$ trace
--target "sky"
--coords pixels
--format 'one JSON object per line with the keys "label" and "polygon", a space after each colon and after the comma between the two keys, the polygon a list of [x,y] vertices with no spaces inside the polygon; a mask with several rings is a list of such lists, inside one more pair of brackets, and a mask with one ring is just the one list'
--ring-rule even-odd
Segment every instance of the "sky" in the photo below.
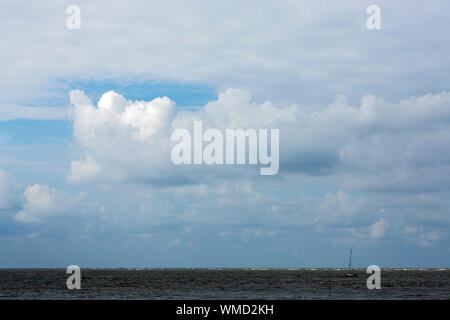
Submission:
{"label": "sky", "polygon": [[[5,0],[0,5],[0,268],[88,267],[347,267],[349,248],[353,249],[354,267],[450,267],[450,53],[450,4],[447,0],[413,1],[361,0],[327,1],[114,1],[44,1]],[[197,119],[207,128],[232,128],[279,129],[279,172],[275,175],[263,176],[256,165],[174,165],[171,160],[171,133],[178,128],[191,128]],[[381,30],[368,30],[366,7],[375,4],[380,8]],[[75,3],[80,9],[80,29],[69,29],[67,8]]]}

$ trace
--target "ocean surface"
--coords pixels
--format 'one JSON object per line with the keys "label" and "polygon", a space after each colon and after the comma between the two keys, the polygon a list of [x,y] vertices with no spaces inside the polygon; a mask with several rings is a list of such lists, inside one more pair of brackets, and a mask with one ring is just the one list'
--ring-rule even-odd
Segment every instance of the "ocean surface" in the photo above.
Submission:
{"label": "ocean surface", "polygon": [[369,276],[363,269],[354,269],[359,276],[355,278],[344,278],[345,269],[82,269],[82,274],[85,278],[81,285],[81,290],[67,290],[66,281],[69,275],[65,273],[65,269],[0,269],[0,299],[278,299],[394,299],[398,300],[409,299],[450,299],[450,269],[385,269],[381,271],[381,290],[367,290],[366,281]]}

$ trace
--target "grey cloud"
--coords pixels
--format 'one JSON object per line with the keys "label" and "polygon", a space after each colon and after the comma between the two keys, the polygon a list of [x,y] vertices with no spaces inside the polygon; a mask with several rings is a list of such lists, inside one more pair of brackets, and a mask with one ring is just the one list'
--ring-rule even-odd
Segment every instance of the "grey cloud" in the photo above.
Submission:
{"label": "grey cloud", "polygon": [[301,100],[309,104],[323,104],[340,92],[354,101],[364,94],[371,93],[394,100],[422,92],[434,92],[448,89],[450,82],[448,73],[441,71],[450,69],[447,54],[449,46],[447,15],[449,4],[446,0],[437,0],[420,3],[380,0],[377,4],[382,8],[382,30],[370,31],[365,28],[367,3],[356,0],[350,0],[333,3],[328,1],[304,2],[293,1],[219,2],[190,1],[189,4],[172,1],[150,1],[129,0],[126,5],[121,1],[109,1],[107,8],[99,2],[81,2],[82,28],[77,31],[68,31],[65,26],[65,6],[51,1],[4,3],[1,11],[0,28],[10,31],[2,35],[3,49],[1,55],[0,97],[5,101],[16,101],[17,95],[35,99],[64,94],[58,89],[57,79],[98,79],[145,78],[207,83],[222,91],[229,87],[238,87],[253,93],[259,99],[269,98],[284,103],[291,103]]}

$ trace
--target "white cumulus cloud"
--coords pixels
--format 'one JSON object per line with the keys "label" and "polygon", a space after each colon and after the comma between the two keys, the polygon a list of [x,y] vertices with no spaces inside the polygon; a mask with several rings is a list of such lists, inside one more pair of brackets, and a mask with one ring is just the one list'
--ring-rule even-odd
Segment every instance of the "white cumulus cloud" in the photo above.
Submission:
{"label": "white cumulus cloud", "polygon": [[[357,190],[427,190],[438,186],[442,189],[450,190],[449,172],[450,151],[450,92],[445,92],[406,99],[396,104],[373,96],[364,96],[359,106],[351,106],[343,96],[338,96],[335,102],[317,111],[311,112],[296,105],[278,106],[268,100],[262,103],[253,102],[249,93],[241,90],[229,89],[197,111],[183,111],[169,97],[157,98],[151,101],[130,101],[112,91],[103,94],[96,107],[85,94],[79,90],[71,91],[70,95],[74,108],[73,114],[75,139],[84,150],[79,159],[72,162],[69,180],[75,182],[94,180],[131,181],[138,180],[161,183],[174,183],[173,179],[178,175],[180,181],[192,172],[202,170],[193,166],[180,170],[171,164],[170,149],[173,143],[168,139],[172,130],[181,127],[192,129],[194,120],[203,120],[204,128],[280,128],[280,173],[301,173],[315,175],[340,174],[345,187]],[[229,175],[230,171],[217,167],[207,170],[210,175]]]}
{"label": "white cumulus cloud", "polygon": [[68,208],[72,205],[72,199],[65,193],[52,188],[46,185],[35,184],[27,187],[24,192],[24,201],[22,209],[15,215],[14,219],[19,222],[28,223],[41,221],[42,219],[52,215],[66,212]]}
{"label": "white cumulus cloud", "polygon": [[387,227],[387,223],[382,217],[379,221],[370,226],[370,237],[375,238],[380,238],[384,236]]}

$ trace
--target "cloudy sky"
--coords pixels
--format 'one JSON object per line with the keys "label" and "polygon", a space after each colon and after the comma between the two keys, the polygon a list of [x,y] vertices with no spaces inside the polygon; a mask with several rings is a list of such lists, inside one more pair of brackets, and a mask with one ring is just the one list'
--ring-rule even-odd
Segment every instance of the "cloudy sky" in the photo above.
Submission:
{"label": "cloudy sky", "polygon": [[[374,264],[384,267],[448,267],[450,263],[450,41],[450,4],[447,0],[413,1],[244,1],[66,1],[38,1],[2,0],[0,10],[0,267],[64,267],[74,264],[85,267],[346,267],[349,248],[353,248],[355,267],[365,267]],[[257,166],[176,166],[170,161],[172,131],[177,128],[191,128],[196,119],[211,128],[280,128],[280,165],[278,175],[261,176]],[[373,3],[381,8],[381,30],[368,30],[366,8]],[[74,3],[81,9],[81,29],[67,29],[68,7]]]}

